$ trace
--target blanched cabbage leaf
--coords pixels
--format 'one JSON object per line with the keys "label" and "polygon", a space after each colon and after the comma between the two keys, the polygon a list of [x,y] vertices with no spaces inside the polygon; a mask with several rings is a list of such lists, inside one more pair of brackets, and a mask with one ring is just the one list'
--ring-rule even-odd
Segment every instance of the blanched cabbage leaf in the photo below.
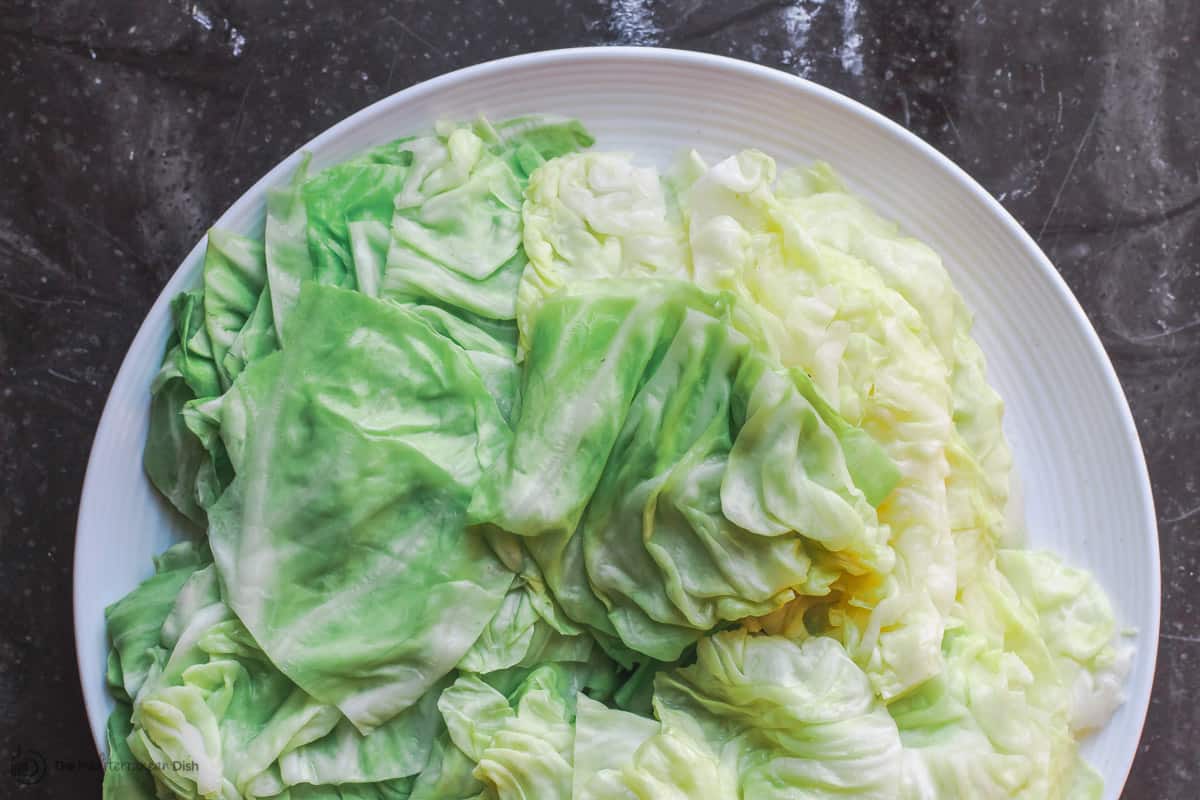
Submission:
{"label": "blanched cabbage leaf", "polygon": [[277,349],[262,242],[213,229],[209,233],[203,268],[203,288],[182,294],[171,305],[177,327],[167,354],[153,385],[150,427],[145,453],[145,469],[154,484],[180,512],[196,523],[205,524],[207,508],[215,502],[234,476],[217,432],[192,410],[218,400],[247,364]]}
{"label": "blanched cabbage leaf", "polygon": [[476,673],[490,673],[515,667],[532,667],[545,662],[588,662],[596,642],[592,637],[577,629],[565,634],[557,628],[562,626],[555,614],[548,621],[538,607],[552,602],[537,589],[530,587],[526,579],[519,576],[511,587],[502,604],[473,645],[458,663],[459,669]]}
{"label": "blanched cabbage leaf", "polygon": [[160,647],[160,631],[175,605],[180,591],[199,567],[212,559],[205,547],[186,540],[170,548],[156,559],[156,572],[129,594],[104,610],[112,649],[110,654],[108,681],[121,700],[129,701],[137,695],[153,667],[159,666],[164,654]]}
{"label": "blanched cabbage leaf", "polygon": [[532,174],[523,205],[523,243],[530,263],[521,276],[516,305],[523,349],[528,349],[533,314],[546,297],[574,281],[631,275],[668,277],[687,275],[682,229],[669,213],[666,195],[654,168],[635,166],[628,154],[582,153],[556,159]]}
{"label": "blanched cabbage leaf", "polygon": [[154,777],[148,769],[134,758],[127,741],[132,731],[130,719],[132,711],[127,703],[119,702],[110,714],[106,728],[107,757],[102,787],[103,797],[127,800],[153,800],[157,797]]}
{"label": "blanched cabbage leaf", "polygon": [[1056,556],[1045,552],[1003,549],[997,553],[997,567],[1011,585],[1027,611],[1037,615],[1037,636],[1047,644],[1061,686],[1068,694],[1068,713],[1071,730],[1077,734],[1091,732],[1101,727],[1123,701],[1122,687],[1129,669],[1133,648],[1120,641],[1109,600],[1091,575],[1063,564]]}
{"label": "blanched cabbage leaf", "polygon": [[[211,513],[210,541],[231,606],[275,664],[308,693],[339,708],[365,734],[415,702],[465,654],[499,606],[513,579],[478,536],[464,530],[464,514],[473,484],[496,457],[504,424],[494,402],[464,354],[407,310],[352,292],[308,283],[296,307],[305,324],[289,330],[276,369],[245,374],[262,380],[248,388],[266,410],[248,431],[241,472]],[[313,492],[315,475],[320,475],[320,491]]]}
{"label": "blanched cabbage leaf", "polygon": [[707,745],[683,732],[670,729],[653,720],[617,709],[611,709],[582,695],[578,698],[573,795],[574,800],[625,800],[631,797],[643,800],[722,800],[738,798],[735,777],[727,764],[723,765]]}
{"label": "blanched cabbage leaf", "polygon": [[268,337],[266,330],[270,322],[269,293],[264,293],[267,279],[264,249],[260,241],[213,228],[208,235],[203,270],[204,294],[204,322],[222,389],[227,389],[250,356],[271,346],[249,340],[253,337]]}
{"label": "blanched cabbage leaf", "polygon": [[414,160],[412,139],[401,139],[372,149],[357,157],[324,170],[300,185],[299,192],[304,211],[305,232],[313,269],[313,279],[322,284],[356,288],[360,274],[353,253],[352,225],[389,225],[394,211],[394,198],[401,190]]}
{"label": "blanched cabbage leaf", "polygon": [[993,563],[979,568],[977,579],[960,593],[952,624],[943,641],[944,672],[890,707],[906,746],[904,798],[1100,797],[1101,787],[1090,768],[1078,758],[1076,738],[1109,717],[1121,699],[1120,686],[1128,667],[1128,649],[1119,643],[1109,603],[1090,576],[1066,566],[1050,554],[1002,549]]}
{"label": "blanched cabbage leaf", "polygon": [[572,722],[577,687],[569,673],[557,665],[551,664],[538,668],[528,677],[513,698],[516,702],[515,713],[502,724],[480,754],[474,774],[489,788],[488,794],[500,800],[524,800],[528,798],[544,798],[548,800],[569,800],[571,793],[574,729]]}
{"label": "blanched cabbage leaf", "polygon": [[746,151],[708,168],[694,156],[694,180],[681,191],[697,282],[734,293],[745,312],[734,323],[757,334],[785,366],[803,369],[843,418],[865,430],[899,467],[899,482],[878,508],[879,521],[889,528],[896,557],[895,570],[877,580],[839,587],[826,614],[830,632],[838,634],[886,700],[903,694],[940,670],[940,640],[956,588],[955,553],[946,507],[948,464],[944,446],[953,432],[949,370],[919,313],[865,260],[820,240],[803,222],[804,191],[820,188],[794,178],[777,191],[775,163],[759,151]]}
{"label": "blanched cabbage leaf", "polygon": [[[420,773],[429,759],[432,737],[442,725],[436,701],[447,680],[436,686],[416,703],[367,737],[359,733],[333,706],[322,704],[299,689],[272,665],[221,598],[215,567],[191,565],[177,557],[178,567],[155,576],[189,573],[167,615],[155,612],[155,657],[146,678],[135,694],[132,707],[117,708],[109,727],[121,741],[110,756],[123,760],[118,770],[111,771],[114,792],[129,786],[154,786],[180,797],[213,798],[293,796],[310,792],[304,786],[355,784],[384,786]],[[150,592],[159,585],[152,579],[123,604],[138,599],[146,610],[145,626],[152,626]]]}
{"label": "blanched cabbage leaf", "polygon": [[894,797],[900,773],[901,747],[896,726],[865,675],[836,641],[822,636],[797,642],[782,637],[749,635],[743,631],[729,631],[701,641],[696,665],[658,676],[655,689],[655,708],[665,726],[697,730],[712,749],[736,764],[739,796],[757,798]]}
{"label": "blanched cabbage leaf", "polygon": [[[522,536],[556,600],[570,618],[657,660],[668,661],[720,622],[769,612],[799,594],[825,595],[835,566],[853,573],[888,569],[891,556],[872,507],[852,481],[838,438],[790,376],[759,356],[748,339],[728,324],[728,299],[700,291],[687,281],[623,281],[578,282],[548,298],[539,308],[526,361],[521,412],[514,425],[514,444],[481,484],[472,505],[472,519]],[[829,568],[817,566],[813,548]]]}
{"label": "blanched cabbage leaf", "polygon": [[[445,785],[448,764],[457,774],[450,783],[457,788],[439,795],[429,792],[421,797],[477,796],[483,800],[571,800],[575,730],[573,725],[577,693],[587,685],[587,671],[550,662],[528,672],[507,696],[475,675],[464,675],[443,693],[439,705],[447,726],[449,743],[443,745],[443,761],[437,771],[439,780]],[[472,781],[466,781],[462,774],[469,765]]]}
{"label": "blanched cabbage leaf", "polygon": [[695,665],[659,673],[655,681],[654,702],[657,722],[580,699],[576,727],[575,798],[712,798],[716,800],[754,798],[898,797],[903,755],[898,729],[864,674],[835,640],[820,636],[800,641],[731,630],[700,640]]}
{"label": "blanched cabbage leaf", "polygon": [[215,501],[224,487],[216,460],[189,428],[183,415],[184,406],[198,398],[205,399],[221,395],[220,378],[204,318],[204,293],[199,291],[181,293],[171,304],[174,327],[163,363],[152,384],[148,437],[144,457],[144,466],[151,483],[186,517],[199,525],[205,523],[205,509]]}
{"label": "blanched cabbage leaf", "polygon": [[[412,142],[413,163],[405,182],[395,197],[395,214],[391,218],[391,237],[380,282],[380,294],[400,300],[433,301],[490,319],[504,320],[516,317],[516,290],[527,260],[521,245],[522,191],[529,171],[542,161],[571,151],[592,141],[576,123],[547,123],[536,118],[510,121],[495,128],[484,124],[474,127],[444,127],[437,135]],[[361,233],[365,242],[373,233],[365,228]]]}

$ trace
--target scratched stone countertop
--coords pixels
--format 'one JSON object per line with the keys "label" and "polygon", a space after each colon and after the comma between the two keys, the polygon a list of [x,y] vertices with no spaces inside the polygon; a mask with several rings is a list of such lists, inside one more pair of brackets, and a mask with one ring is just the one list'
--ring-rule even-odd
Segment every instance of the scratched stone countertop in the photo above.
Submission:
{"label": "scratched stone countertop", "polygon": [[[96,797],[100,783],[78,689],[70,610],[71,559],[78,498],[92,435],[116,369],[145,312],[184,255],[216,217],[276,162],[331,124],[383,96],[458,67],[529,50],[603,43],[676,46],[737,56],[808,77],[864,102],[911,129],[960,164],[1006,205],[1038,240],[1080,299],[1111,355],[1133,408],[1153,478],[1161,531],[1164,611],[1156,687],[1145,735],[1124,796],[1188,800],[1200,796],[1200,418],[1200,97],[1200,3],[1160,1],[812,0],[781,2],[673,0],[336,3],[142,0],[0,0],[0,566],[0,797]],[[31,787],[15,783],[10,770],[32,751],[49,761],[45,778]]]}

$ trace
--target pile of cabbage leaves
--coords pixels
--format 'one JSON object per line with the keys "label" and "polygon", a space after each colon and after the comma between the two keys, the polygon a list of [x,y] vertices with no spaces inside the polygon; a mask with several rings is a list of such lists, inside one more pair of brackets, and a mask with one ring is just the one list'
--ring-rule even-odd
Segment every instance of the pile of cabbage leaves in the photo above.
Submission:
{"label": "pile of cabbage leaves", "polygon": [[770,157],[749,149],[710,166],[693,152],[665,175],[625,154],[600,153],[577,121],[528,117],[495,124],[443,125],[312,174],[306,161],[288,184],[270,192],[261,235],[209,232],[201,286],[174,299],[174,332],[153,388],[145,467],[152,482],[197,532],[157,558],[155,574],[107,610],[112,695],[105,798],[519,800],[650,798],[1087,798],[1101,794],[1100,779],[1077,755],[1077,741],[1112,715],[1128,663],[1107,599],[1090,577],[1048,554],[1022,549],[999,398],[987,383],[968,312],[935,253],[849,195],[827,166],[778,173]]}

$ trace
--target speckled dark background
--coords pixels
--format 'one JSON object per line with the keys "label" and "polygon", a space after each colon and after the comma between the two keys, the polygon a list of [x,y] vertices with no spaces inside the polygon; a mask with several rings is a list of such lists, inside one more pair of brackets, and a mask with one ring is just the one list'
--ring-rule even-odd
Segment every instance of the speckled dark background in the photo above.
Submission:
{"label": "speckled dark background", "polygon": [[[616,43],[676,46],[733,55],[804,75],[860,100],[910,128],[962,165],[1018,217],[1062,271],[1102,336],[1132,404],[1154,479],[1163,555],[1164,613],[1156,689],[1145,736],[1124,796],[1184,800],[1200,797],[1200,536],[1200,422],[1195,414],[1200,375],[1200,4],[1186,0],[1087,0],[1070,2],[977,0],[810,0],[799,2],[537,2],[164,2],[133,0],[0,3],[0,597],[0,797],[97,797],[100,778],[77,687],[70,607],[71,561],[77,502],[91,438],[114,373],[145,312],[182,257],[214,219],[263,173],[310,137],[376,99],[448,70],[509,54],[574,45]],[[48,772],[33,786],[20,785],[10,772],[34,751],[45,758]]]}

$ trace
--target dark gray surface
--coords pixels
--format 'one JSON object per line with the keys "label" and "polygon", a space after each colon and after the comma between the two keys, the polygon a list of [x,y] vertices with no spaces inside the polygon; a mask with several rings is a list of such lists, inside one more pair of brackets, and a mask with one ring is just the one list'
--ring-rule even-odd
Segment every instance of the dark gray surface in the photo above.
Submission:
{"label": "dark gray surface", "polygon": [[[1163,555],[1164,611],[1157,682],[1145,736],[1125,794],[1127,798],[1200,798],[1200,606],[1195,591],[1200,583],[1200,421],[1196,416],[1200,358],[1200,5],[1185,0],[1042,2],[837,0],[798,2],[540,2],[468,3],[160,2],[121,0],[24,4],[0,0],[0,550],[0,797],[85,797],[98,795],[99,773],[82,710],[72,639],[70,584],[75,515],[90,440],[116,369],[145,312],[182,257],[213,220],[265,171],[309,138],[373,100],[448,70],[505,55],[564,46],[611,43],[676,46],[733,55],[807,76],[878,109],[930,141],[993,192],[1038,239],[1073,288],[1104,340],[1131,401],[1154,480]],[[31,752],[46,761],[46,774],[27,787],[11,771],[32,765]]]}

